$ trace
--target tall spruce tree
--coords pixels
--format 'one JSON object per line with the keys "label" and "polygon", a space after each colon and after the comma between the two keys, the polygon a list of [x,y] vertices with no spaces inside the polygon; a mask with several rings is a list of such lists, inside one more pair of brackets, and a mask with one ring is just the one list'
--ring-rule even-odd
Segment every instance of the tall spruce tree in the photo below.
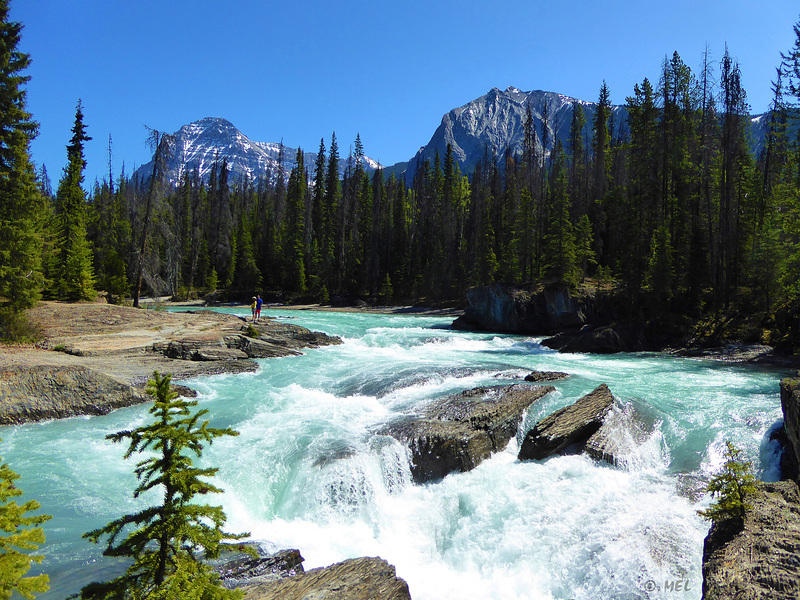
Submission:
{"label": "tall spruce tree", "polygon": [[96,293],[94,287],[95,282],[91,248],[87,238],[86,215],[86,196],[82,187],[86,162],[84,156],[84,143],[92,139],[86,133],[83,118],[82,104],[79,99],[76,109],[75,120],[72,130],[73,135],[67,148],[68,163],[65,169],[56,194],[56,215],[58,248],[58,266],[56,292],[60,299],[73,301],[94,299]]}
{"label": "tall spruce tree", "polygon": [[162,492],[162,503],[115,520],[103,527],[86,533],[84,537],[96,543],[103,537],[109,540],[103,555],[133,559],[133,563],[124,574],[109,582],[94,582],[84,587],[80,593],[82,599],[132,599],[151,598],[181,600],[239,598],[242,594],[220,587],[217,574],[200,558],[217,558],[223,539],[240,539],[248,535],[223,532],[226,517],[221,507],[197,503],[198,497],[223,491],[202,478],[214,477],[219,469],[194,467],[192,455],[200,459],[204,445],[224,436],[235,436],[239,433],[229,428],[221,429],[209,427],[209,422],[200,420],[209,411],[201,410],[193,414],[191,410],[198,403],[180,398],[171,388],[169,375],[162,376],[156,371],[146,390],[156,399],[149,412],[155,419],[149,424],[108,435],[107,439],[117,443],[128,442],[125,458],[142,453],[150,456],[138,462],[135,471],[140,483],[134,492],[134,499],[153,489]]}
{"label": "tall spruce tree", "polygon": [[0,295],[15,315],[34,305],[40,296],[42,281],[41,247],[42,203],[30,157],[29,144],[37,132],[38,127],[27,110],[25,85],[30,77],[21,74],[29,67],[30,56],[18,50],[22,27],[21,23],[9,21],[9,0],[0,0]]}
{"label": "tall spruce tree", "polygon": [[304,156],[302,150],[298,148],[296,156],[296,163],[290,174],[287,190],[287,218],[285,224],[285,231],[282,237],[285,239],[285,250],[288,259],[285,264],[286,271],[284,282],[290,291],[302,294],[306,292],[306,258],[305,254],[306,218],[307,174],[304,163]]}

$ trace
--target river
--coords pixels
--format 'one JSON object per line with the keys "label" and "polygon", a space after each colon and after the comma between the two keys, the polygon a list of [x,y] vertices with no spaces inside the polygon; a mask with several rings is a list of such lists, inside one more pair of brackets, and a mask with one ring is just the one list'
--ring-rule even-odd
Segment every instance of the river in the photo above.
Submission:
{"label": "river", "polygon": [[[358,556],[382,556],[409,585],[413,600],[701,598],[701,547],[709,525],[695,513],[709,503],[702,486],[720,466],[726,439],[742,448],[763,480],[777,477],[777,448],[767,434],[780,418],[779,371],[651,354],[593,355],[559,354],[540,346],[536,338],[451,331],[445,318],[300,311],[267,311],[268,315],[344,338],[344,344],[307,351],[303,356],[263,360],[257,373],[208,377],[187,382],[199,392],[199,407],[209,409],[212,426],[233,426],[242,435],[218,440],[204,451],[202,464],[220,467],[215,483],[226,491],[209,499],[225,508],[228,531],[246,531],[270,548],[300,548],[307,569]],[[522,463],[515,458],[522,435],[470,473],[458,473],[424,486],[411,483],[407,452],[396,440],[374,433],[388,422],[414,412],[435,398],[477,386],[518,382],[532,370],[566,371],[571,377],[554,383],[556,391],[530,407],[520,431],[606,382],[626,413],[647,426],[645,437],[634,438],[623,423],[617,434],[629,444],[619,464],[613,467],[578,454]],[[123,461],[124,448],[104,440],[107,434],[148,422],[147,404],[95,416],[0,428],[0,454],[22,477],[17,484],[54,518],[46,524],[45,561],[39,570],[50,574],[51,588],[40,600],[62,599],[92,580],[107,580],[119,572],[120,564],[101,557],[102,548],[81,539],[82,533],[157,501],[156,497],[132,499],[134,460]],[[249,310],[224,309],[244,316]]]}

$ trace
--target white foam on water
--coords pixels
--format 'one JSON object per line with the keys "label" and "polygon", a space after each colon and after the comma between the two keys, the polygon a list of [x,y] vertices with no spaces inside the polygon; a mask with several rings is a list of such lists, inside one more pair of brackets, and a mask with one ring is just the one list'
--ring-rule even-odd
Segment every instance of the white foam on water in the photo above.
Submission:
{"label": "white foam on water", "polygon": [[[702,544],[708,525],[695,514],[709,499],[694,503],[683,491],[684,478],[703,483],[720,467],[726,439],[733,439],[751,460],[776,460],[763,439],[780,415],[777,374],[647,354],[610,357],[559,354],[542,348],[536,339],[434,330],[445,320],[298,312],[296,323],[347,337],[342,345],[306,351],[305,356],[261,361],[258,373],[210,377],[192,382],[213,426],[232,426],[240,436],[219,439],[204,450],[202,465],[220,467],[215,483],[226,491],[203,500],[225,507],[228,531],[247,531],[271,547],[300,548],[307,569],[356,556],[382,556],[408,581],[413,599],[582,599],[700,598]],[[513,381],[532,370],[566,371],[572,377],[553,383],[557,391],[535,402],[526,413],[520,436],[539,419],[606,382],[621,403],[614,436],[621,447],[616,467],[577,454],[523,463],[516,459],[518,439],[470,472],[449,475],[441,481],[419,486],[411,482],[408,449],[379,431],[392,420],[407,417],[437,398],[472,387]],[[98,549],[80,539],[81,534],[142,505],[132,500],[134,460],[122,461],[123,447],[106,442],[105,435],[147,422],[147,407],[131,407],[103,417],[3,428],[0,455],[23,476],[19,484],[55,518],[46,525],[48,563],[56,564],[51,591],[39,600],[63,598],[108,568]],[[649,593],[649,582],[686,581],[690,592]],[[652,429],[636,430],[625,410],[639,411]]]}

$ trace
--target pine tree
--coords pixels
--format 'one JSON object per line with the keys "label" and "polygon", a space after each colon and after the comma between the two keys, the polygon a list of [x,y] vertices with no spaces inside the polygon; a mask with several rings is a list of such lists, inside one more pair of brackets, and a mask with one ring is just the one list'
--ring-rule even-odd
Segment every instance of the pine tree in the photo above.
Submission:
{"label": "pine tree", "polygon": [[326,171],[324,205],[323,214],[327,216],[326,228],[324,240],[321,246],[322,262],[327,274],[326,287],[330,290],[341,291],[342,279],[344,264],[344,220],[341,185],[339,174],[339,160],[338,145],[334,131],[332,135],[328,158],[328,167]]}
{"label": "pine tree", "polygon": [[548,225],[543,241],[544,260],[543,271],[544,278],[547,283],[562,284],[571,287],[577,284],[577,261],[575,249],[575,240],[569,214],[570,200],[568,194],[568,178],[566,156],[560,141],[558,141],[554,150],[552,181],[552,191]]}
{"label": "pine tree", "polygon": [[76,110],[73,134],[67,149],[68,162],[56,193],[56,219],[58,224],[59,258],[58,282],[56,287],[58,298],[66,300],[93,300],[96,294],[94,287],[95,281],[92,254],[87,237],[86,216],[86,197],[82,187],[86,162],[84,156],[84,143],[92,139],[86,133],[83,118],[82,104],[79,100]]}
{"label": "pine tree", "polygon": [[285,230],[282,236],[285,241],[285,250],[288,254],[288,259],[285,263],[286,273],[284,280],[290,291],[302,294],[306,291],[305,245],[307,181],[307,175],[304,164],[304,156],[302,150],[298,148],[296,156],[296,163],[290,174],[287,192],[287,218],[284,225]]}
{"label": "pine tree", "polygon": [[199,560],[204,557],[212,559],[218,557],[223,539],[241,539],[248,534],[233,534],[222,531],[226,517],[221,507],[197,503],[198,497],[223,491],[203,479],[214,476],[219,469],[194,467],[192,455],[199,459],[204,446],[223,436],[235,436],[239,433],[229,428],[221,429],[209,427],[209,422],[199,420],[209,412],[204,409],[192,414],[191,409],[198,403],[180,398],[170,387],[170,375],[162,376],[156,371],[146,390],[156,399],[150,413],[155,419],[150,424],[108,435],[107,439],[116,443],[127,442],[126,459],[135,454],[144,453],[151,456],[138,462],[135,471],[140,483],[134,492],[134,499],[151,490],[160,490],[163,494],[163,503],[115,520],[103,527],[84,534],[84,538],[96,543],[102,538],[109,538],[104,556],[132,558],[133,563],[124,574],[109,582],[94,582],[84,587],[79,596],[84,599],[112,599],[167,598],[178,600],[239,598],[241,594],[221,587],[211,567]]}
{"label": "pine tree", "polygon": [[30,56],[17,50],[23,26],[17,22],[9,22],[9,0],[0,0],[0,294],[15,315],[34,305],[39,298],[43,281],[41,258],[42,236],[41,208],[43,202],[36,184],[34,168],[31,162],[29,145],[39,128],[26,108],[26,91],[24,87],[30,78],[20,74],[29,67]]}
{"label": "pine tree", "polygon": [[25,516],[29,512],[39,510],[40,506],[36,500],[30,500],[19,506],[14,499],[24,494],[14,483],[20,477],[5,462],[0,467],[0,586],[0,600],[9,600],[15,591],[27,599],[33,599],[36,593],[47,592],[49,579],[46,574],[25,577],[33,563],[41,563],[44,557],[40,555],[30,555],[29,551],[38,549],[38,545],[45,543],[45,537],[40,525],[51,518],[49,515]]}
{"label": "pine tree", "polygon": [[603,81],[592,126],[593,136],[592,148],[593,152],[593,187],[596,200],[602,200],[609,186],[609,175],[611,163],[610,154],[611,136],[609,130],[609,123],[612,113],[612,108],[609,89],[607,83]]}
{"label": "pine tree", "polygon": [[756,492],[755,478],[752,473],[752,463],[741,459],[742,450],[738,448],[730,441],[726,441],[725,460],[721,471],[713,476],[706,490],[718,499],[705,510],[697,511],[701,516],[715,523],[731,518],[743,521],[747,510],[750,506],[748,496]]}

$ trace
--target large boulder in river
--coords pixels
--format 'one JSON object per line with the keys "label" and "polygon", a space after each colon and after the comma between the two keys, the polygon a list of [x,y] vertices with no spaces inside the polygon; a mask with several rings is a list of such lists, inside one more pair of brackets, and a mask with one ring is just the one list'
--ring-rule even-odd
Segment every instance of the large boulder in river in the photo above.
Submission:
{"label": "large boulder in river", "polygon": [[607,386],[603,384],[589,394],[581,398],[572,405],[560,409],[537,423],[525,436],[518,456],[520,460],[542,459],[554,454],[562,452],[572,445],[584,443],[600,429],[604,419],[613,405],[614,398]]}
{"label": "large boulder in river", "polygon": [[579,353],[612,354],[622,352],[635,352],[651,349],[645,331],[645,323],[637,321],[622,324],[606,325],[597,327],[585,326],[578,330],[569,330],[561,332],[540,342],[544,346],[567,353]]}
{"label": "large boulder in river", "polygon": [[750,506],[746,511],[744,522],[736,519],[724,520],[713,525],[705,540],[703,555],[703,599],[708,600],[748,600],[752,599],[795,600],[800,597],[800,495],[797,484],[791,480],[772,483],[759,483],[757,492],[747,497]]}
{"label": "large boulder in river", "polygon": [[454,329],[507,332],[536,335],[555,333],[562,330],[582,326],[586,321],[584,302],[573,297],[566,287],[547,288],[542,291],[536,292],[505,284],[497,283],[492,285],[471,288],[467,293],[468,306],[463,315],[452,324]]}
{"label": "large boulder in river", "polygon": [[246,600],[412,600],[407,583],[402,579],[397,577],[395,568],[384,560],[376,557],[351,559],[326,567],[314,569],[277,581],[244,587]]}
{"label": "large boulder in river", "polygon": [[471,470],[494,452],[502,450],[516,433],[525,410],[536,400],[554,390],[553,386],[538,386],[522,384],[474,388],[449,397],[435,403],[426,409],[422,416],[389,425],[381,432],[392,436],[409,445],[412,455],[411,473],[415,481],[421,483],[442,478],[449,473],[458,471],[465,472]]}

